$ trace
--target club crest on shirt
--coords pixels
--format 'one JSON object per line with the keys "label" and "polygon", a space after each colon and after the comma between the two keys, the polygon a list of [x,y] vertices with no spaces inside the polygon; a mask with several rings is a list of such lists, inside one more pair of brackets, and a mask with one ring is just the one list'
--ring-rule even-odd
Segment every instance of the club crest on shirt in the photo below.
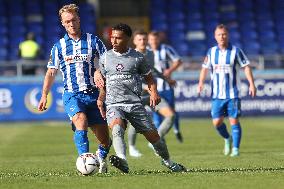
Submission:
{"label": "club crest on shirt", "polygon": [[121,72],[124,68],[125,67],[121,64],[117,64],[116,69],[116,70]]}

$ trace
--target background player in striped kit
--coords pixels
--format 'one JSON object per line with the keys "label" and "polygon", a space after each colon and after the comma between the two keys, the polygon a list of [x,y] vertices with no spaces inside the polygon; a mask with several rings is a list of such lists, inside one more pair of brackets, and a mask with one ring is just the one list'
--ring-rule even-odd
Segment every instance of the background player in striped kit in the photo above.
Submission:
{"label": "background player in striped kit", "polygon": [[[135,46],[135,50],[143,54],[147,63],[151,68],[154,77],[157,77],[167,81],[171,86],[173,86],[177,83],[169,77],[165,77],[162,72],[160,72],[156,69],[154,67],[154,56],[153,52],[147,49],[147,43],[148,39],[147,37],[148,33],[141,30],[138,30],[134,32],[133,37],[133,42]],[[164,118],[161,124],[157,129],[159,134],[162,139],[164,139],[164,137],[168,132],[171,128],[173,124],[175,116],[174,111],[168,103],[167,103],[165,99],[161,98],[161,102],[154,108],[152,110],[159,113]],[[135,127],[129,126],[128,129],[128,139],[129,151],[129,155],[135,157],[139,157],[142,155],[137,149],[135,145],[136,140],[136,136],[137,134],[134,128]],[[146,85],[142,88],[145,90],[142,95],[142,104],[145,105],[149,105],[150,98],[149,94],[151,94]]]}
{"label": "background player in striped kit", "polygon": [[[102,74],[106,79],[106,94],[101,89],[98,103],[102,116],[107,118],[107,120],[112,131],[113,141],[113,145],[116,155],[110,156],[110,163],[123,172],[128,173],[129,170],[126,158],[126,145],[124,139],[124,135],[126,127],[126,121],[128,121],[135,127],[136,131],[144,135],[147,140],[152,143],[157,153],[162,158],[161,163],[173,172],[179,172],[186,171],[185,167],[171,160],[166,144],[161,139],[150,118],[141,102],[142,83],[141,76],[143,76],[149,88],[150,94],[150,106],[156,107],[160,99],[151,73],[151,69],[147,64],[143,55],[133,49],[129,48],[128,43],[132,35],[132,30],[127,24],[118,24],[112,28],[111,41],[113,48],[105,53],[100,60],[100,70]],[[105,112],[101,102],[106,98],[107,111]]]}
{"label": "background player in striped kit", "polygon": [[44,81],[41,99],[38,106],[38,111],[44,111],[46,106],[48,94],[55,78],[56,73],[59,68],[62,73],[64,87],[63,98],[64,108],[68,115],[72,120],[76,128],[74,135],[74,141],[79,155],[83,153],[89,152],[89,141],[87,136],[88,126],[89,126],[100,142],[97,153],[100,161],[100,167],[99,172],[107,172],[107,165],[105,159],[109,151],[110,141],[108,129],[106,122],[101,116],[96,101],[99,93],[94,84],[93,77],[96,67],[94,60],[96,56],[101,56],[106,50],[105,46],[98,37],[88,33],[82,33],[80,27],[79,8],[74,4],[70,4],[62,7],[59,11],[59,16],[62,24],[66,30],[65,36],[58,41],[53,47],[51,51],[50,59],[47,66],[48,68]]}
{"label": "background player in striped kit", "polygon": [[[249,61],[241,49],[230,44],[228,31],[225,25],[221,24],[215,28],[215,38],[217,42],[217,45],[209,49],[201,69],[198,90],[199,94],[202,91],[204,82],[209,68],[211,71],[212,103],[212,108],[211,113],[213,121],[213,124],[216,128],[218,132],[225,140],[224,154],[229,156],[231,139],[233,144],[231,156],[239,156],[239,150],[242,133],[242,131],[238,117],[239,117],[241,109],[240,104],[239,88],[240,80],[238,72],[240,67],[243,68],[247,79],[249,83],[249,93],[253,98],[256,94],[256,90],[252,73],[249,66],[250,62]],[[223,121],[225,116],[229,116],[229,120],[232,131],[230,137],[225,124]]]}
{"label": "background player in striped kit", "polygon": [[[160,32],[153,31],[149,33],[148,38],[148,42],[151,50],[153,51],[154,55],[154,59],[155,63],[154,66],[156,69],[164,74],[164,76],[170,78],[173,72],[178,69],[182,62],[180,57],[174,49],[170,46],[166,44],[162,44],[160,40],[159,33]],[[172,108],[174,111],[175,109],[175,104],[174,89],[164,80],[160,78],[157,78],[157,88],[160,96],[164,98]],[[175,111],[174,132],[179,142],[182,142],[183,140],[180,130],[179,123],[179,117],[177,113]],[[157,113],[154,113],[153,116],[154,122],[156,127],[158,128],[161,124],[163,117]]]}

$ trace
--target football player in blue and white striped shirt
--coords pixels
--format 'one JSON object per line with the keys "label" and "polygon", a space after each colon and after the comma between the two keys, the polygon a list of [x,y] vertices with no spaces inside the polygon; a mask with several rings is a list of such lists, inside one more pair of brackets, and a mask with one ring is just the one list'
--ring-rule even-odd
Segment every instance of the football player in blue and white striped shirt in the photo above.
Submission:
{"label": "football player in blue and white striped shirt", "polygon": [[[163,73],[165,77],[166,77],[170,78],[173,72],[177,70],[182,63],[180,56],[177,53],[172,47],[166,44],[161,43],[159,32],[153,31],[149,33],[148,38],[148,42],[151,50],[153,51],[154,55],[155,67],[158,71]],[[178,141],[182,142],[183,141],[179,126],[179,117],[177,113],[175,111],[175,103],[174,90],[169,84],[166,80],[159,78],[156,79],[157,83],[157,88],[160,96],[165,99],[172,108],[173,111],[175,112],[174,131],[178,140]],[[154,122],[156,127],[158,128],[161,123],[163,118],[159,114],[155,113],[153,115]]]}
{"label": "football player in blue and white striped shirt", "polygon": [[106,50],[105,46],[98,37],[88,33],[82,33],[80,27],[79,8],[74,4],[70,4],[62,7],[59,11],[59,16],[62,24],[66,30],[67,34],[54,45],[51,51],[50,59],[47,66],[48,68],[44,81],[41,100],[38,106],[38,111],[44,111],[46,106],[48,94],[55,78],[56,73],[59,68],[62,73],[64,89],[63,100],[65,110],[72,121],[76,128],[74,135],[74,141],[79,155],[89,152],[89,143],[87,135],[88,127],[89,126],[100,142],[97,154],[100,161],[100,167],[99,172],[106,172],[107,168],[105,159],[109,151],[110,141],[108,129],[106,121],[101,117],[100,112],[97,106],[97,100],[99,93],[95,86],[93,79],[94,72],[96,71],[95,58],[102,55]]}
{"label": "football player in blue and white striped shirt", "polygon": [[[198,90],[199,94],[202,91],[204,82],[209,68],[211,72],[212,102],[212,108],[211,113],[213,121],[213,124],[216,128],[218,132],[225,140],[224,154],[229,155],[231,148],[231,140],[233,145],[231,153],[232,157],[239,155],[239,150],[242,133],[242,131],[238,117],[240,116],[241,107],[240,106],[239,89],[240,85],[239,68],[243,68],[247,79],[249,83],[249,93],[253,98],[256,94],[256,90],[252,73],[249,65],[250,63],[243,51],[239,48],[229,43],[229,36],[228,31],[225,25],[221,24],[215,28],[215,38],[218,45],[209,49],[202,66],[199,81]],[[231,137],[229,134],[225,124],[223,121],[225,116],[228,116],[231,127]]]}

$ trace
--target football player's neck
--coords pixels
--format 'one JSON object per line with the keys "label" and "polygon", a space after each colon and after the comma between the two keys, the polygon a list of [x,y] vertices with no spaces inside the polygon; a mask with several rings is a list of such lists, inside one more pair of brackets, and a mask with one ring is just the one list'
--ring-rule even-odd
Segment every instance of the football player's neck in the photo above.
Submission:
{"label": "football player's neck", "polygon": [[221,43],[219,44],[218,45],[219,49],[222,50],[226,50],[228,46],[228,43]]}
{"label": "football player's neck", "polygon": [[121,54],[126,53],[128,51],[129,47],[127,46],[123,47],[117,49],[114,49],[115,51]]}
{"label": "football player's neck", "polygon": [[81,31],[71,34],[69,34],[69,37],[73,39],[75,41],[79,40],[81,37]]}
{"label": "football player's neck", "polygon": [[146,52],[146,48],[142,47],[136,47],[135,51],[136,50],[139,51],[141,53],[145,53]]}

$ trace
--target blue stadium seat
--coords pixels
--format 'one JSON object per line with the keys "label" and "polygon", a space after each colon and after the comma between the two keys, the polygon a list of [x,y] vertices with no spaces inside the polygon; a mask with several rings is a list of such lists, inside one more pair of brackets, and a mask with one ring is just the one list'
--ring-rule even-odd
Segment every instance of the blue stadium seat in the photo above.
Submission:
{"label": "blue stadium seat", "polygon": [[189,47],[188,43],[185,41],[181,41],[177,44],[176,42],[177,45],[173,45],[174,48],[176,49],[180,56],[188,56],[190,54]]}
{"label": "blue stadium seat", "polygon": [[37,0],[28,0],[30,1],[25,1],[25,9],[26,13],[31,14],[41,14],[42,11],[41,2]]}
{"label": "blue stadium seat", "polygon": [[194,10],[196,11],[192,12],[194,11],[190,11],[186,14],[186,18],[184,18],[188,21],[186,22],[190,22],[192,20],[201,20],[202,18],[202,13],[199,11]]}
{"label": "blue stadium seat", "polygon": [[7,36],[6,35],[2,35],[0,38],[0,47],[2,47],[7,46],[9,41]]}
{"label": "blue stadium seat", "polygon": [[152,20],[151,25],[152,30],[163,31],[167,31],[168,29],[168,24],[164,22],[153,22]]}
{"label": "blue stadium seat", "polygon": [[185,8],[185,6],[184,1],[180,0],[168,0],[167,5],[169,12],[173,11],[176,12],[183,12]]}
{"label": "blue stadium seat", "polygon": [[0,31],[0,35],[3,36],[4,34],[4,36],[8,33],[8,29],[5,24],[1,24]]}
{"label": "blue stadium seat", "polygon": [[151,1],[150,2],[150,10],[154,12],[156,10],[166,10],[167,8],[167,2],[164,0],[153,0]]}
{"label": "blue stadium seat", "polygon": [[276,53],[278,53],[279,49],[277,42],[273,40],[269,41],[266,41],[268,42],[261,44],[261,53],[265,55],[272,55]]}
{"label": "blue stadium seat", "polygon": [[190,40],[192,41],[188,41],[189,51],[190,51],[189,54],[193,56],[197,56],[201,55],[204,56],[206,52],[205,51],[209,48],[206,44],[206,41],[204,40]]}
{"label": "blue stadium seat", "polygon": [[[180,48],[180,52],[187,48],[192,49],[192,44],[186,46],[184,43],[181,36],[190,31],[203,31],[206,35],[206,46],[211,46],[216,44],[214,37],[214,30],[217,24],[224,23],[227,25],[230,32],[230,40],[235,44],[246,49],[247,53],[256,54],[264,53],[263,54],[284,52],[284,48],[281,44],[282,40],[284,44],[284,23],[283,19],[284,15],[284,1],[280,0],[274,0],[270,1],[264,0],[221,0],[217,1],[207,0],[153,0],[151,3],[151,28],[161,30],[168,32],[170,41],[179,41],[183,44],[183,48]],[[265,47],[262,50],[262,45],[268,43],[269,48]],[[173,36],[180,31],[184,34]],[[273,40],[276,44],[276,45],[272,43]],[[184,25],[186,29],[182,29]]]}
{"label": "blue stadium seat", "polygon": [[203,22],[200,20],[194,20],[190,21],[190,19],[187,23],[186,28],[189,30],[203,30],[204,26],[203,27]]}
{"label": "blue stadium seat", "polygon": [[43,27],[41,23],[35,22],[31,22],[33,23],[28,23],[27,26],[27,30],[28,32],[32,32],[36,35],[41,35],[43,32]]}
{"label": "blue stadium seat", "polygon": [[[236,3],[239,10],[252,10],[253,6],[254,6],[252,0],[238,0],[237,3]],[[247,11],[243,11],[241,12],[245,12]]]}
{"label": "blue stadium seat", "polygon": [[169,23],[170,26],[169,30],[176,30],[176,32],[184,31],[186,28],[186,26],[184,22],[182,21],[177,21],[175,22]]}
{"label": "blue stadium seat", "polygon": [[179,44],[177,43],[185,41],[186,37],[184,32],[177,32],[174,30],[171,31],[170,29],[169,32],[167,34],[168,39],[171,43],[172,44]]}
{"label": "blue stadium seat", "polygon": [[151,13],[151,19],[152,17],[151,21],[154,22],[152,21],[166,22],[167,18],[167,14],[163,11],[154,11],[152,12]]}
{"label": "blue stadium seat", "polygon": [[244,41],[243,44],[245,44],[243,47],[244,50],[247,54],[256,55],[260,54],[260,45],[256,40],[254,41]]}
{"label": "blue stadium seat", "polygon": [[170,11],[167,16],[167,19],[170,21],[180,21],[185,19],[185,14],[184,13],[179,11],[175,12],[176,11]]}
{"label": "blue stadium seat", "polygon": [[7,60],[8,52],[7,48],[0,47],[0,61],[2,61]]}

